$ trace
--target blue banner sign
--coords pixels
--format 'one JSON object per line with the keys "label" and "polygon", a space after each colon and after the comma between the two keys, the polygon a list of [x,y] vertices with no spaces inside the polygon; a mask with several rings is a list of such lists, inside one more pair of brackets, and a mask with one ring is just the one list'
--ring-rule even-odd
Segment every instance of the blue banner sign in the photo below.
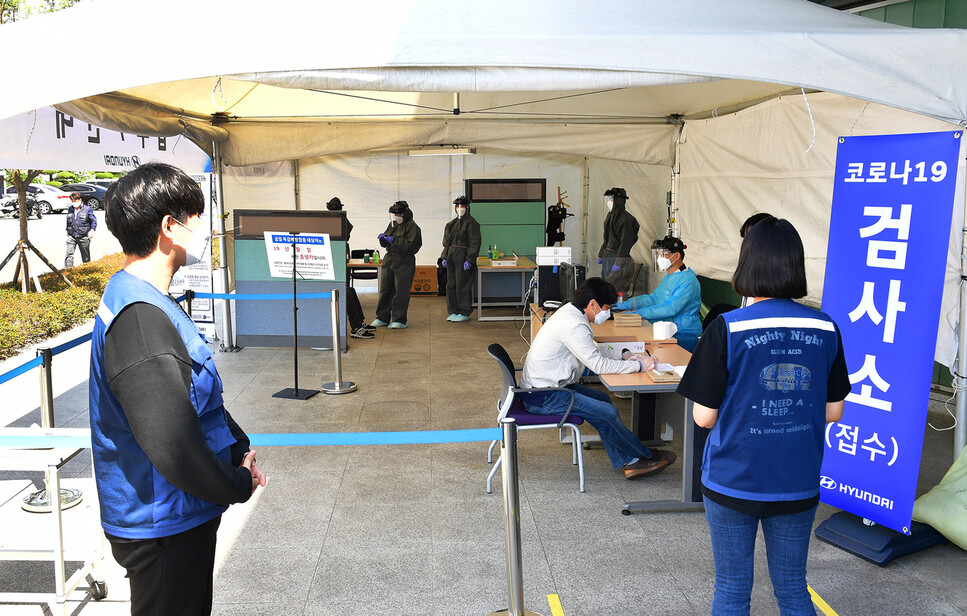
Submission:
{"label": "blue banner sign", "polygon": [[841,421],[826,425],[826,447],[821,482],[821,501],[909,535],[919,469],[939,318],[962,131],[919,134],[841,137],[838,145],[822,308],[839,324],[852,386]]}

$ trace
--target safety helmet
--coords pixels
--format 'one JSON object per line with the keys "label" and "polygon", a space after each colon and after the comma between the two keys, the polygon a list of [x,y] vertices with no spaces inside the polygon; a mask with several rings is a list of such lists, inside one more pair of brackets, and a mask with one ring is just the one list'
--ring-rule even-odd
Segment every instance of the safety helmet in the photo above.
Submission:
{"label": "safety helmet", "polygon": [[389,212],[395,214],[401,214],[410,208],[409,207],[407,202],[402,200],[393,203],[393,205],[389,208]]}
{"label": "safety helmet", "polygon": [[331,211],[341,211],[343,206],[341,201],[338,197],[334,197],[330,200],[326,204],[327,209]]}

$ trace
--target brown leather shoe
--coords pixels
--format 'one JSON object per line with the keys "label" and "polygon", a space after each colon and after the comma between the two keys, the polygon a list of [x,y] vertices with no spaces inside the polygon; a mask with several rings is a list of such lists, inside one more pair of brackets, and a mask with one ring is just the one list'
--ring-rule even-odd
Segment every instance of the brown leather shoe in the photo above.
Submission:
{"label": "brown leather shoe", "polygon": [[632,480],[655,474],[663,470],[676,460],[677,456],[673,451],[653,449],[653,459],[641,459],[637,462],[623,467],[624,474],[627,480]]}

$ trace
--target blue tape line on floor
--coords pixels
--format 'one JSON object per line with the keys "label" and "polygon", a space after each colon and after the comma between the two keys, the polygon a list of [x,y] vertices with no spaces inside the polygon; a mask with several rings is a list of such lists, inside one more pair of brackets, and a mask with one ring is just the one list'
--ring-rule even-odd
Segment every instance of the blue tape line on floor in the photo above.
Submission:
{"label": "blue tape line on floor", "polygon": [[[422,444],[471,442],[502,440],[502,430],[498,428],[437,431],[344,433],[270,433],[249,435],[251,446],[312,446]],[[34,448],[68,447],[73,448],[89,448],[91,444],[90,436],[44,435],[0,435],[0,447],[29,449]]]}
{"label": "blue tape line on floor", "polygon": [[[292,299],[292,294],[240,294],[208,293],[195,293],[195,299],[204,298],[231,300],[269,300]],[[332,293],[309,293],[307,294],[299,294],[295,297],[299,299],[331,299]]]}
{"label": "blue tape line on floor", "polygon": [[42,357],[38,357],[25,363],[20,366],[0,375],[0,383],[3,383],[32,369],[41,365],[42,365]]}

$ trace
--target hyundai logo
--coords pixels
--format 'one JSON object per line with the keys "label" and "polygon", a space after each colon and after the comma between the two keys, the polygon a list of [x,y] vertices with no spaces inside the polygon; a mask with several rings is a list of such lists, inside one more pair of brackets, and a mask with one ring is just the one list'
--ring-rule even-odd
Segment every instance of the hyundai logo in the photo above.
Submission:
{"label": "hyundai logo", "polygon": [[827,476],[821,476],[820,484],[822,488],[834,490],[836,489],[837,485],[836,481],[831,478]]}

